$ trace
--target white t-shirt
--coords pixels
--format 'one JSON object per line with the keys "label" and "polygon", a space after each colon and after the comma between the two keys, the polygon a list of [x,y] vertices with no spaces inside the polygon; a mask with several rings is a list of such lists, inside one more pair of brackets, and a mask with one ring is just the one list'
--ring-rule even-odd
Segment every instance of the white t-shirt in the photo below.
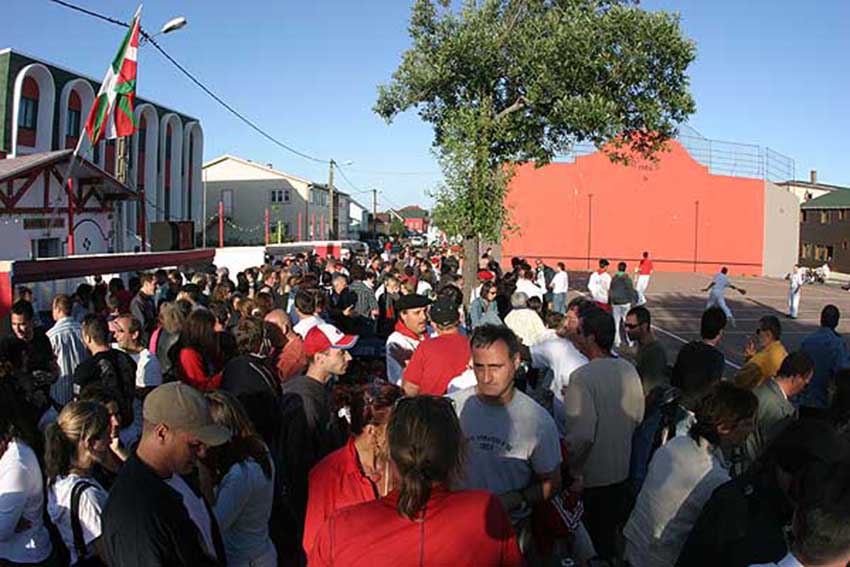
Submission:
{"label": "white t-shirt", "polygon": [[[464,476],[458,483],[458,488],[487,490],[495,494],[524,489],[533,483],[535,475],[550,473],[561,464],[561,456],[559,436],[554,420],[543,407],[521,391],[515,390],[513,399],[505,406],[487,405],[479,399],[474,386],[448,395],[455,403],[455,409],[468,445]],[[512,515],[515,521],[528,515],[530,510],[520,509]]]}
{"label": "white t-shirt", "polygon": [[788,553],[784,558],[777,563],[752,564],[750,567],[805,567],[792,553]]}
{"label": "white t-shirt", "polygon": [[[32,449],[22,442],[14,439],[8,445],[0,460],[0,559],[20,563],[38,563],[47,559],[52,551],[49,533],[43,524],[42,509],[44,496],[41,472],[36,456]],[[17,532],[16,527],[22,519],[29,523],[31,527]]]}
{"label": "white t-shirt", "polygon": [[530,280],[524,279],[518,279],[516,286],[516,292],[524,292],[529,298],[536,297],[542,300],[543,296],[543,290]]}
{"label": "white t-shirt", "polygon": [[593,300],[599,303],[608,304],[608,294],[611,282],[611,275],[606,272],[600,273],[597,271],[590,275],[587,287],[591,294]]}
{"label": "white t-shirt", "polygon": [[568,273],[565,271],[561,271],[555,273],[551,282],[552,288],[553,293],[568,293],[569,282]]}
{"label": "white t-shirt", "polygon": [[320,319],[314,315],[306,317],[298,321],[298,323],[292,328],[296,333],[301,336],[302,339],[306,339],[306,335],[312,328],[321,323]]}
{"label": "white t-shirt", "polygon": [[395,331],[388,337],[386,344],[386,356],[387,380],[391,383],[400,386],[402,379],[404,369],[406,365],[399,362],[393,354],[397,349],[409,353],[407,357],[405,361],[409,362],[411,356],[421,341]]}
{"label": "white t-shirt", "polygon": [[202,499],[196,495],[180,476],[176,474],[163,481],[174,489],[181,495],[184,506],[193,522],[197,526],[202,537],[201,542],[207,553],[212,557],[217,557],[212,532],[212,525],[208,510]]}
{"label": "white t-shirt", "polygon": [[791,273],[789,278],[790,282],[790,290],[793,294],[800,290],[803,284],[802,279],[802,275],[799,271],[796,273]]}
{"label": "white t-shirt", "polygon": [[47,510],[51,519],[58,530],[64,542],[70,553],[70,564],[74,564],[80,559],[77,554],[74,542],[71,513],[71,501],[72,489],[80,480],[84,480],[93,485],[83,490],[80,496],[78,514],[83,540],[86,546],[87,557],[91,557],[94,552],[93,542],[101,535],[101,515],[108,497],[108,492],[93,478],[83,478],[73,473],[67,476],[58,477],[49,491]]}
{"label": "white t-shirt", "polygon": [[556,336],[551,339],[539,342],[530,347],[532,368],[547,370],[543,384],[548,386],[558,400],[563,400],[563,389],[569,385],[570,376],[574,370],[588,363],[588,359],[579,351],[569,339]]}
{"label": "white t-shirt", "polygon": [[477,379],[472,368],[467,368],[461,374],[450,381],[447,387],[447,394],[452,394],[458,391],[477,385]]}
{"label": "white t-shirt", "polygon": [[721,272],[715,275],[713,279],[714,286],[712,287],[711,292],[716,294],[721,295],[725,294],[725,290],[729,285],[729,281],[727,276]]}

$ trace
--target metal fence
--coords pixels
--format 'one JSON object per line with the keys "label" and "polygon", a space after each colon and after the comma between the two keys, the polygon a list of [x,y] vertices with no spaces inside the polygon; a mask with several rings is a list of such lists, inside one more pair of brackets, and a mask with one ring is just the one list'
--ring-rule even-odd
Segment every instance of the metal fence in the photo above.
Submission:
{"label": "metal fence", "polygon": [[[761,179],[778,182],[795,179],[795,163],[793,159],[767,147],[705,138],[690,126],[682,125],[676,138],[697,162],[707,167],[712,174]],[[559,161],[573,162],[577,156],[588,155],[598,150],[593,144],[577,144],[569,154],[560,157]]]}

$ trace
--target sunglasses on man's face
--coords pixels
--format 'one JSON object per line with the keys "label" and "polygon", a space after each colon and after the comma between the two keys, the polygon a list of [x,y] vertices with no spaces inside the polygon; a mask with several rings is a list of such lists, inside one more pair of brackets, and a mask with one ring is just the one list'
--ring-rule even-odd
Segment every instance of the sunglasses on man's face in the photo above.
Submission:
{"label": "sunglasses on man's face", "polygon": [[634,329],[639,327],[640,325],[640,323],[624,323],[625,328],[630,329]]}

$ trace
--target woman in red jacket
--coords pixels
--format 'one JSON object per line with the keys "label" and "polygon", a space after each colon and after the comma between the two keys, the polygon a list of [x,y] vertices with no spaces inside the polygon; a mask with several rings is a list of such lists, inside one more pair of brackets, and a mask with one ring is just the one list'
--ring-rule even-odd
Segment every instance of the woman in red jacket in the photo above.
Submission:
{"label": "woman in red jacket", "polygon": [[337,399],[340,404],[346,406],[350,415],[350,428],[351,436],[345,446],[328,455],[312,468],[310,473],[308,497],[303,544],[305,550],[309,551],[312,547],[316,534],[330,515],[340,508],[374,500],[386,495],[389,487],[386,431],[390,413],[397,400],[403,396],[403,391],[395,385],[376,383],[353,389],[348,400]]}
{"label": "woman in red jacket", "polygon": [[464,437],[450,399],[431,396],[420,396],[412,398],[402,398],[393,410],[388,427],[388,438],[395,489],[382,499],[341,509],[331,515],[317,534],[308,562],[310,566],[382,567],[419,565],[484,566],[508,566],[523,565],[509,517],[496,496],[478,490],[449,492],[448,485],[461,468]]}
{"label": "woman in red jacket", "polygon": [[191,313],[184,323],[178,343],[171,350],[175,373],[178,379],[202,391],[209,391],[218,389],[222,378],[221,371],[223,366],[215,330],[216,317],[209,311],[205,309],[197,309]]}

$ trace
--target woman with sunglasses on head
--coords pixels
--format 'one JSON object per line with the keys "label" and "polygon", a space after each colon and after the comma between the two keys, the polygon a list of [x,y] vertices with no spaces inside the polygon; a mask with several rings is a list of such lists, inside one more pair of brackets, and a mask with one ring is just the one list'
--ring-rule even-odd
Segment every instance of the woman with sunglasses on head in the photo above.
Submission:
{"label": "woman with sunglasses on head", "polygon": [[389,492],[387,429],[390,413],[394,405],[403,395],[403,391],[396,385],[375,383],[350,390],[338,390],[336,396],[338,404],[346,409],[349,417],[351,435],[346,445],[328,455],[313,467],[310,473],[307,508],[303,542],[304,550],[309,551],[319,530],[330,515],[340,508],[379,499]]}
{"label": "woman with sunglasses on head", "polygon": [[450,399],[431,396],[400,399],[392,411],[387,432],[394,489],[382,499],[345,508],[332,514],[318,533],[309,556],[309,566],[339,565],[376,567],[404,565],[501,566],[521,565],[522,561],[510,520],[497,497],[485,491],[449,491],[448,486],[461,471],[463,458],[463,434]]}

